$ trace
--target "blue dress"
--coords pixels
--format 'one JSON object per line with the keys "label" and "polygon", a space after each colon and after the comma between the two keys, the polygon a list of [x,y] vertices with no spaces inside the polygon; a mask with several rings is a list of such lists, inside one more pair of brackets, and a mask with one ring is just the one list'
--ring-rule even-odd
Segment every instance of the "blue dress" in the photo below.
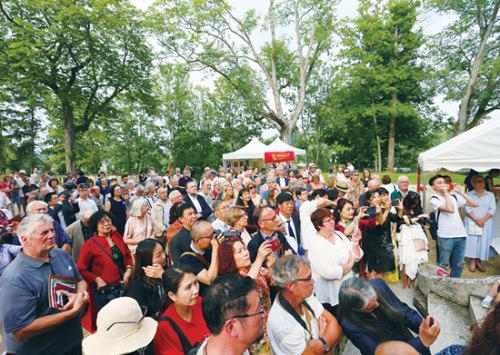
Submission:
{"label": "blue dress", "polygon": [[115,227],[122,237],[123,237],[125,228],[126,220],[126,207],[123,201],[117,201],[113,198],[109,199],[111,206],[110,212],[112,213],[112,222]]}
{"label": "blue dress", "polygon": [[488,212],[493,216],[495,215],[496,207],[495,195],[491,192],[485,190],[482,197],[479,196],[475,190],[466,193],[479,203],[479,207],[473,207],[465,206],[465,209],[467,216],[464,221],[464,223],[467,235],[466,244],[465,257],[487,261],[491,255],[491,257],[497,255],[493,248],[490,248],[491,241],[495,238],[495,229],[494,216],[487,220],[483,228],[483,235],[479,236],[469,235],[468,225],[472,221],[468,215],[472,212],[478,218],[483,218]]}

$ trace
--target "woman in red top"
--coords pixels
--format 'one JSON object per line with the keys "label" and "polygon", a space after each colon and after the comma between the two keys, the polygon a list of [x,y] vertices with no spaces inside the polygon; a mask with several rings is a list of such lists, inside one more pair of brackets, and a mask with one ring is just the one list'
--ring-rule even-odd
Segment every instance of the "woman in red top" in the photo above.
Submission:
{"label": "woman in red top", "polygon": [[132,269],[132,260],[130,251],[120,235],[112,226],[110,213],[102,210],[93,213],[89,221],[89,229],[96,234],[86,242],[82,246],[77,265],[79,272],[88,284],[90,291],[90,305],[89,310],[84,317],[83,323],[93,331],[96,329],[96,318],[98,310],[96,306],[96,301],[97,293],[108,289],[114,285],[119,288],[127,285]]}
{"label": "woman in red top", "polygon": [[171,322],[175,323],[192,347],[197,343],[202,343],[210,334],[203,316],[201,304],[201,298],[198,294],[199,286],[196,276],[189,266],[185,265],[176,265],[167,269],[162,278],[164,290],[166,294],[162,301],[162,306],[160,312],[162,315],[159,319],[156,335],[153,341],[155,355],[183,355],[187,349],[184,349],[178,333],[172,327]]}

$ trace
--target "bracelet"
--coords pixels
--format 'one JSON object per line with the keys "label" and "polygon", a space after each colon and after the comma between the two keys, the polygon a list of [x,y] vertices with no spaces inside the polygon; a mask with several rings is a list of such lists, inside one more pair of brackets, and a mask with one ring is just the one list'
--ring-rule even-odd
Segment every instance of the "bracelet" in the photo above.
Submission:
{"label": "bracelet", "polygon": [[128,265],[127,267],[126,265],[126,269],[128,269],[132,270],[132,266]]}

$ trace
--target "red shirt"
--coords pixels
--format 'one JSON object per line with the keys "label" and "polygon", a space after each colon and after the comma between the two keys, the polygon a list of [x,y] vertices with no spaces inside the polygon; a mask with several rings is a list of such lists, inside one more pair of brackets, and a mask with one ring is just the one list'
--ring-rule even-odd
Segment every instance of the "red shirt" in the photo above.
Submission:
{"label": "red shirt", "polygon": [[[210,335],[210,331],[208,329],[202,313],[202,299],[199,295],[197,302],[192,308],[192,318],[190,323],[180,317],[176,311],[174,306],[170,305],[162,315],[171,318],[180,329],[192,345],[196,343],[202,343],[203,340]],[[177,334],[173,329],[169,322],[164,320],[158,322],[157,332],[154,338],[154,351],[155,355],[161,354],[168,355],[183,355],[184,353],[180,340]]]}

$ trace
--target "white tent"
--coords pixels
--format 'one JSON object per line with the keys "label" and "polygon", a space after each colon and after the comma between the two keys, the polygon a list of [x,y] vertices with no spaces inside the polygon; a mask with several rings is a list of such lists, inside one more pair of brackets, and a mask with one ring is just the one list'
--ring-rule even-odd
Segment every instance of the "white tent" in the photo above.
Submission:
{"label": "white tent", "polygon": [[223,154],[223,161],[232,160],[240,160],[259,159],[263,159],[264,153],[268,148],[264,143],[260,142],[257,138],[253,138],[248,144],[241,148],[233,152],[229,153]]}
{"label": "white tent", "polygon": [[457,171],[463,169],[473,169],[477,171],[485,171],[494,168],[500,168],[500,118],[496,118],[490,120],[455,137],[427,151],[420,154],[418,161],[423,171],[434,171],[443,168],[452,171]]}
{"label": "white tent", "polygon": [[278,137],[272,142],[272,143],[267,146],[267,151],[274,152],[276,152],[293,151],[295,155],[306,155],[306,151],[305,150],[294,147],[284,142]]}

